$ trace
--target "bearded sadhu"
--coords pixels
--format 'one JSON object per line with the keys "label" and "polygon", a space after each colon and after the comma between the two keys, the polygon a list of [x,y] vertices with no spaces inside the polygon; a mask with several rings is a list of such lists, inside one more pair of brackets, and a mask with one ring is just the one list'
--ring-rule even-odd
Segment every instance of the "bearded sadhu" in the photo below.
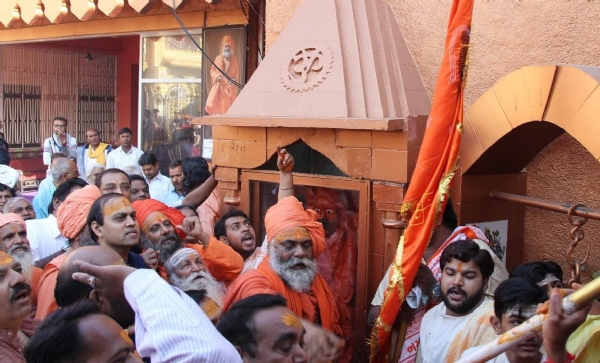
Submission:
{"label": "bearded sadhu", "polygon": [[[356,306],[355,301],[357,266],[357,255],[358,251],[357,240],[357,215],[348,209],[343,197],[343,192],[327,188],[315,188],[313,198],[307,198],[307,207],[317,212],[319,220],[323,225],[325,233],[325,251],[317,258],[318,270],[328,284],[338,306],[340,315],[340,325],[346,337],[352,336]],[[344,355],[351,355],[351,349],[346,349]]]}
{"label": "bearded sadhu", "polygon": [[[206,102],[205,111],[211,115],[225,114],[237,97],[238,87],[229,80],[231,79],[239,83],[239,66],[237,58],[233,53],[234,43],[232,36],[226,35],[221,42],[221,47],[222,53],[215,58],[214,63],[211,67],[211,80],[212,84]],[[225,77],[215,66],[215,65],[223,71],[229,78]]]}

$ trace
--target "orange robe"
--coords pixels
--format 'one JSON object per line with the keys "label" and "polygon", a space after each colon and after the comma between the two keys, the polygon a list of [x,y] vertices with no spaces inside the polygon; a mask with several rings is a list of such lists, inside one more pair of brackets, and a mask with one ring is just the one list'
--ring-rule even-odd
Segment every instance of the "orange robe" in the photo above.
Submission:
{"label": "orange robe", "polygon": [[[212,83],[206,102],[205,110],[208,114],[213,115],[225,114],[237,97],[238,87],[234,85],[219,72],[215,66],[211,66],[211,75]],[[238,61],[235,55],[231,55],[228,60],[222,55],[218,55],[213,62],[232,79],[237,82],[239,82],[239,66]]]}
{"label": "orange robe", "polygon": [[281,278],[271,269],[268,255],[259,266],[257,270],[253,270],[249,271],[244,274],[232,284],[225,299],[223,310],[224,314],[236,301],[258,294],[280,294],[286,299],[288,308],[293,311],[296,315],[311,322],[317,322],[316,308],[318,308],[320,324],[325,329],[333,332],[341,336],[342,332],[339,323],[339,318],[338,309],[334,298],[329,289],[327,284],[320,274],[316,275],[311,288],[312,293],[304,293],[295,291],[285,284]]}
{"label": "orange robe", "polygon": [[37,288],[37,294],[38,298],[37,307],[35,318],[42,320],[46,318],[47,316],[58,308],[54,295],[54,292],[60,267],[68,255],[64,253],[55,258],[45,266],[38,283]]}
{"label": "orange robe", "polygon": [[[186,244],[185,247],[195,249],[200,255],[206,268],[215,279],[220,282],[230,283],[238,277],[243,269],[244,263],[242,257],[229,246],[224,244],[212,236],[207,249],[202,244]],[[159,265],[158,271],[163,278],[166,279],[166,271],[163,265]]]}
{"label": "orange robe", "polygon": [[32,271],[31,284],[31,291],[30,298],[32,307],[37,307],[38,293],[37,287],[41,278],[43,270],[37,267],[33,267]]}

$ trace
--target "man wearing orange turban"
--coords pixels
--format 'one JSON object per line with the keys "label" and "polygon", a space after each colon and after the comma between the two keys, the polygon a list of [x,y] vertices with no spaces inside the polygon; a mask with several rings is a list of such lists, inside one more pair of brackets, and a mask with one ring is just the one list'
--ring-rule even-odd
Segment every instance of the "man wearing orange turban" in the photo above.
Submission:
{"label": "man wearing orange turban", "polygon": [[192,248],[199,253],[207,269],[217,281],[231,282],[239,275],[243,267],[243,258],[231,248],[204,232],[198,217],[185,217],[182,212],[154,199],[136,200],[132,205],[136,213],[142,236],[141,241],[145,249],[151,248],[159,252],[159,262],[158,271],[166,279],[166,272],[164,268],[164,264],[174,252],[184,247]]}
{"label": "man wearing orange turban", "polygon": [[323,252],[325,235],[322,224],[317,221],[317,214],[311,210],[304,210],[302,205],[293,195],[282,199],[267,211],[265,218],[265,224],[269,249],[269,255],[262,261],[257,270],[250,271],[241,276],[230,288],[224,304],[224,312],[234,303],[249,296],[263,293],[272,294],[281,294],[286,298],[288,306],[295,314],[336,334],[341,334],[338,311],[335,301],[325,281],[317,271],[316,258]]}
{"label": "man wearing orange turban", "polygon": [[54,295],[58,273],[62,264],[71,251],[81,246],[96,245],[89,237],[89,233],[86,227],[87,217],[92,204],[96,200],[101,196],[100,190],[94,185],[88,185],[83,188],[76,190],[67,196],[66,200],[57,208],[57,223],[61,234],[67,238],[69,242],[69,247],[66,252],[60,255],[55,258],[45,266],[37,288],[38,290],[38,304],[35,319],[43,319],[49,314],[58,308]]}
{"label": "man wearing orange turban", "polygon": [[24,220],[19,214],[11,213],[0,214],[0,251],[8,254],[14,259],[20,263],[23,270],[23,275],[25,278],[25,282],[31,286],[31,294],[30,296],[32,307],[37,306],[37,287],[42,274],[42,270],[34,265],[30,244],[27,238],[26,225]]}

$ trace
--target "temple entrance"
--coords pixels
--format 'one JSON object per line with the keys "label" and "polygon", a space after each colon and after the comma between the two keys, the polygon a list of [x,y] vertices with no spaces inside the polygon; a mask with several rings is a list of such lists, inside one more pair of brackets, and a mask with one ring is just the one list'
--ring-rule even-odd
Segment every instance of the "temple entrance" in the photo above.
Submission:
{"label": "temple entrance", "polygon": [[[599,96],[597,76],[599,70],[586,66],[551,66],[526,67],[507,75],[477,100],[467,113],[461,155],[462,175],[458,178],[453,191],[453,198],[459,212],[461,224],[475,224],[485,227],[491,224],[490,232],[505,248],[505,262],[509,271],[522,262],[550,259],[560,264],[565,272],[565,282],[569,281],[571,265],[564,256],[572,240],[569,232],[573,227],[564,215],[497,198],[490,198],[490,192],[495,191],[570,204],[583,203],[590,208],[597,209],[600,205],[600,189],[595,181],[600,172],[598,138]],[[591,275],[600,269],[600,257],[593,247],[581,276],[583,281],[589,281]],[[594,246],[594,236],[600,233],[596,223],[587,223],[586,238],[579,248],[579,257],[583,258],[588,246]]]}

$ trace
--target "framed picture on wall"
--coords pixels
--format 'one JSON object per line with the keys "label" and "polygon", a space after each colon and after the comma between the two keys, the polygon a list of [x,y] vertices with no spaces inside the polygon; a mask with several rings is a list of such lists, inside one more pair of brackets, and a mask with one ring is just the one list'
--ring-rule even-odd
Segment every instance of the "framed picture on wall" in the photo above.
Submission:
{"label": "framed picture on wall", "polygon": [[214,64],[207,60],[203,61],[205,65],[204,70],[205,100],[204,115],[218,115],[225,114],[240,92],[240,88],[235,83],[243,85],[245,81],[246,59],[246,31],[245,27],[228,27],[222,28],[204,29],[204,49]]}

